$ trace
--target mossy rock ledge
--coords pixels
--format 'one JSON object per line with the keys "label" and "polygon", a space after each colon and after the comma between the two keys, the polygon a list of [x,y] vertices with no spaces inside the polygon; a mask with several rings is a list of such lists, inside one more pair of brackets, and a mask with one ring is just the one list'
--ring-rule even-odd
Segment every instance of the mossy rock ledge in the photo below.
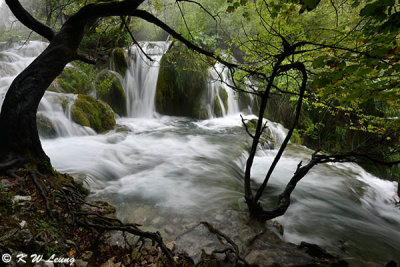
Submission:
{"label": "mossy rock ledge", "polygon": [[49,138],[53,138],[57,137],[57,133],[50,119],[44,115],[39,113],[38,112],[36,119],[38,132],[41,137]]}
{"label": "mossy rock ledge", "polygon": [[[220,117],[221,117],[225,114],[223,114],[222,106],[223,104],[224,109],[227,114],[228,110],[228,95],[225,89],[221,86],[217,89],[218,91],[218,95],[215,95],[213,106],[213,111],[215,116]],[[219,94],[219,99],[218,97]]]}
{"label": "mossy rock ledge", "polygon": [[103,102],[97,100],[90,96],[86,95],[78,95],[77,99],[71,109],[71,116],[73,121],[80,125],[90,127],[99,133],[102,133],[109,130],[113,129],[116,124],[113,111],[110,106]]}
{"label": "mossy rock ledge", "polygon": [[[268,128],[267,127],[262,133],[259,140],[259,144],[265,149],[274,149],[275,145],[275,141],[273,137],[268,133]],[[255,131],[257,127],[258,121],[257,119],[250,119],[246,124],[249,131],[254,135]]]}
{"label": "mossy rock ledge", "polygon": [[92,89],[92,82],[89,76],[77,67],[66,67],[60,75],[56,79],[53,83],[48,90],[58,92],[64,93],[83,94],[88,94]]}
{"label": "mossy rock ledge", "polygon": [[204,101],[204,97],[207,92],[208,86],[208,64],[203,61],[193,52],[181,46],[174,45],[163,57],[160,64],[160,70],[158,78],[155,102],[157,112],[167,115],[178,116],[183,116],[201,119],[207,118],[207,112]]}
{"label": "mossy rock ledge", "polygon": [[110,105],[114,112],[121,116],[125,116],[127,112],[126,101],[126,95],[123,87],[121,83],[121,79],[117,76],[120,76],[114,72],[104,70],[97,75],[96,86],[96,94],[97,98],[105,102]]}
{"label": "mossy rock ledge", "polygon": [[111,69],[112,69],[117,72],[123,76],[125,76],[126,71],[128,68],[128,62],[127,62],[125,50],[122,48],[116,48],[112,50],[110,57],[110,63]]}

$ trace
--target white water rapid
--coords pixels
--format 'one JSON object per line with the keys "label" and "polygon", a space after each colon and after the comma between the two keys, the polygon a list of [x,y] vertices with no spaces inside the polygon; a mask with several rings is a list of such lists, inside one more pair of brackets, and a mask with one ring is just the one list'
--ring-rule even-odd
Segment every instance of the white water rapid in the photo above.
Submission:
{"label": "white water rapid", "polygon": [[[48,91],[47,90],[38,108],[38,117],[47,122],[51,123],[55,131],[56,136],[62,137],[69,136],[86,135],[95,134],[95,131],[88,127],[83,127],[71,121],[71,106],[74,102],[77,96],[70,94],[64,94]],[[14,44],[0,52],[0,108],[1,108],[5,95],[13,79],[21,72],[47,47],[48,43],[36,41],[29,41],[26,45]]]}
{"label": "white water rapid", "polygon": [[[210,68],[209,73],[210,79],[207,98],[206,100],[208,105],[207,109],[208,111],[209,118],[216,116],[213,113],[214,108],[213,106],[215,97],[217,97],[220,106],[222,110],[222,115],[224,116],[238,114],[240,110],[237,98],[234,93],[234,91],[228,86],[232,84],[228,68],[222,64],[218,63],[212,68]],[[221,95],[223,91],[227,93],[227,111],[224,105]]]}
{"label": "white water rapid", "polygon": [[[126,90],[130,91],[129,118],[117,119],[117,129],[101,135],[96,135],[68,120],[68,114],[58,108],[60,98],[71,99],[75,96],[47,92],[40,109],[54,124],[58,120],[63,129],[58,131],[59,137],[54,139],[42,138],[42,143],[55,168],[62,172],[85,175],[94,198],[108,199],[117,207],[117,214],[120,219],[145,225],[147,229],[158,230],[168,239],[173,239],[200,221],[209,221],[239,242],[243,236],[244,219],[240,214],[246,211],[243,195],[243,174],[250,142],[241,125],[238,109],[230,108],[225,117],[200,120],[178,117],[154,115],[154,98],[158,61],[144,65],[145,60],[138,61],[138,51],[131,51],[131,57],[136,54],[136,61],[132,58],[125,82]],[[293,194],[292,203],[285,215],[276,219],[284,226],[283,240],[298,243],[303,240],[321,245],[331,252],[338,254],[357,265],[361,261],[372,261],[383,264],[391,260],[400,261],[400,209],[394,205],[396,190],[396,183],[376,178],[355,164],[341,164],[318,165],[299,183]],[[16,46],[0,52],[0,96],[4,95],[13,78],[47,45],[39,42],[31,42],[22,48]],[[271,178],[271,186],[267,189],[263,201],[264,206],[272,206],[300,161],[306,162],[310,157],[311,151],[304,147],[290,144]],[[256,157],[252,174],[256,183],[260,183],[277,151],[277,145],[274,150],[260,150]],[[285,129],[279,124],[267,122],[278,143],[284,137]],[[153,56],[159,59],[166,46]],[[247,119],[256,118],[250,115]]]}
{"label": "white water rapid", "polygon": [[156,87],[160,64],[160,60],[170,45],[170,42],[146,42],[140,44],[143,50],[151,59],[147,58],[137,46],[132,46],[128,52],[129,64],[124,81],[124,86],[127,97],[127,113],[129,117],[144,117],[149,118],[153,117],[155,112],[154,99],[156,91]]}

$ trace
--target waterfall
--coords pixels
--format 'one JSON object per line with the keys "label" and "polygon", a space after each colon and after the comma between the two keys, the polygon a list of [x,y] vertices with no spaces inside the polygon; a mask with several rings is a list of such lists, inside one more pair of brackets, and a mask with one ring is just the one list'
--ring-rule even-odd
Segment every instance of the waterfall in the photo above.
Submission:
{"label": "waterfall", "polygon": [[[48,125],[52,132],[52,137],[61,136],[91,135],[96,133],[90,127],[83,127],[75,123],[71,119],[71,108],[77,96],[70,94],[64,94],[55,92],[47,91],[41,101],[37,113],[38,120],[50,125]],[[35,41],[31,41],[23,45],[17,43],[7,47],[0,48],[0,109],[1,107],[8,89],[15,77],[25,69],[49,44],[45,42]],[[41,136],[45,138],[50,136]]]}
{"label": "waterfall", "polygon": [[[214,103],[214,99],[219,102],[222,112],[222,116],[232,115],[240,112],[239,107],[238,98],[235,94],[231,87],[233,85],[232,81],[231,76],[227,67],[220,63],[216,63],[214,67],[209,69],[209,74],[210,78],[208,92],[208,101],[212,106]],[[209,117],[215,117],[216,114],[212,113],[213,108],[209,108]],[[224,101],[224,95],[226,99]]]}
{"label": "waterfall", "polygon": [[[129,60],[128,64],[128,68],[125,75],[124,84],[125,91],[127,98],[127,113],[129,117],[144,117],[151,118],[155,111],[154,101],[161,58],[168,49],[171,43],[168,41],[164,42],[161,41],[157,42],[141,42],[140,45],[146,55],[145,55],[136,44],[128,49],[128,56]],[[151,59],[151,60],[145,56],[148,55]]]}
{"label": "waterfall", "polygon": [[[156,90],[161,58],[169,48],[172,43],[168,41],[164,42],[161,41],[157,42],[141,42],[140,45],[144,52],[136,45],[131,46],[128,50],[128,66],[123,83],[127,100],[127,111],[128,117],[134,117],[151,118],[155,113],[155,100]],[[208,73],[209,81],[202,100],[202,105],[207,112],[209,118],[238,114],[240,112],[239,103],[239,95],[231,88],[233,85],[232,78],[228,68],[220,63],[216,63],[213,67],[209,68]],[[251,113],[252,108],[251,105],[245,108]],[[111,70],[115,69],[113,62],[111,62]],[[253,97],[249,95],[250,102],[253,103]],[[216,113],[216,104],[220,110]],[[151,59],[151,60],[145,55],[146,53]]]}

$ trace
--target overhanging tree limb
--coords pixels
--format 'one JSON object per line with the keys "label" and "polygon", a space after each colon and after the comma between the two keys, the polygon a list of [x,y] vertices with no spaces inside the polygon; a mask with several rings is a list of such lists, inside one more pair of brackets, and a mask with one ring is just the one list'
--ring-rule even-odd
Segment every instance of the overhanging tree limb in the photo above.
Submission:
{"label": "overhanging tree limb", "polygon": [[30,29],[34,31],[45,38],[50,41],[52,40],[56,33],[53,29],[37,20],[30,14],[24,8],[18,0],[5,0],[6,4],[7,4],[14,15],[21,23]]}
{"label": "overhanging tree limb", "polygon": [[212,53],[202,48],[195,45],[191,42],[186,39],[180,34],[171,28],[166,24],[148,12],[143,10],[136,10],[133,16],[141,18],[153,24],[154,24],[164,30],[168,33],[174,38],[180,41],[185,44],[188,48],[193,50],[199,53],[214,59],[227,66],[228,67],[238,67],[237,65],[232,63],[228,62],[220,57],[215,55]]}

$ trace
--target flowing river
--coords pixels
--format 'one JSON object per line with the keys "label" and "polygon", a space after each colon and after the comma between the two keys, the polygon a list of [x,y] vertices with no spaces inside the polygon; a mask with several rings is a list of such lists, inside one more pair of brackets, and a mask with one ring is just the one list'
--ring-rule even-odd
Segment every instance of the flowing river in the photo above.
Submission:
{"label": "flowing river", "polygon": [[[218,226],[226,226],[220,230],[229,234],[236,229],[229,229],[231,224],[241,225],[243,218],[235,215],[246,211],[243,195],[243,176],[250,140],[243,129],[239,113],[229,114],[221,118],[212,118],[205,120],[197,120],[181,117],[162,116],[154,112],[154,105],[141,106],[136,114],[134,104],[128,105],[131,117],[117,118],[117,127],[108,133],[100,135],[71,121],[68,109],[64,110],[58,99],[62,96],[72,103],[76,96],[47,92],[38,111],[47,116],[56,127],[58,137],[54,139],[42,139],[42,143],[54,166],[59,171],[84,176],[94,198],[109,200],[117,207],[117,215],[121,220],[145,225],[147,229],[158,230],[168,239],[173,239],[193,224],[206,220]],[[299,184],[292,195],[292,203],[285,215],[276,219],[284,226],[283,240],[296,243],[303,241],[317,244],[357,264],[358,259],[383,263],[393,260],[400,262],[400,208],[395,206],[396,196],[396,183],[379,179],[368,173],[356,164],[341,163],[316,166]],[[15,45],[0,52],[0,104],[13,78],[45,48],[46,44],[33,41],[22,47]],[[263,199],[264,205],[273,206],[279,194],[295,170],[298,163],[309,159],[312,152],[303,146],[290,144],[275,171]],[[125,79],[125,89],[130,97],[141,94],[145,98],[154,98],[155,82],[159,63],[144,64],[150,69],[140,73],[145,60],[137,61],[137,57],[133,57]],[[257,155],[252,172],[255,183],[260,183],[277,151],[277,144],[273,150],[263,149]],[[283,139],[286,130],[277,123],[267,122],[276,142]],[[132,83],[144,85],[140,89],[128,88]],[[147,89],[146,93],[128,91]],[[248,114],[247,119],[256,117]],[[136,81],[128,83],[128,78]]]}

